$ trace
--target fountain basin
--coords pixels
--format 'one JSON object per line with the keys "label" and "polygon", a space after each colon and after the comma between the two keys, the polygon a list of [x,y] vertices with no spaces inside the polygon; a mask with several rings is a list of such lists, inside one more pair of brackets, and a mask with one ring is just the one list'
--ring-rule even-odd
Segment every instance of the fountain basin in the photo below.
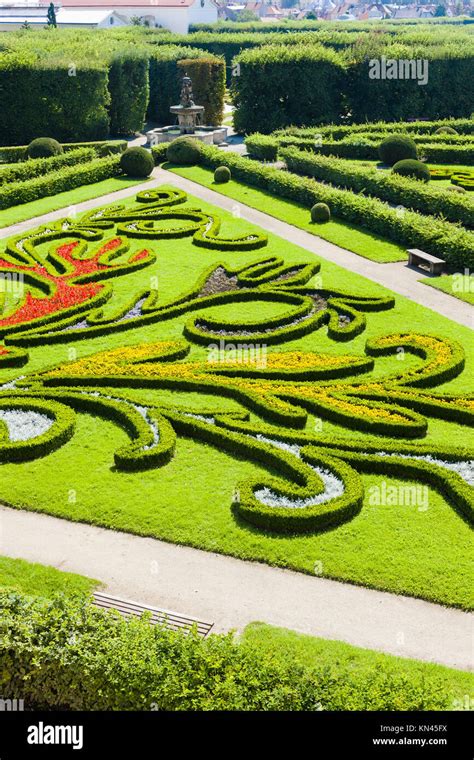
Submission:
{"label": "fountain basin", "polygon": [[219,144],[226,141],[228,128],[226,127],[200,126],[195,126],[192,132],[185,132],[177,125],[173,126],[169,125],[164,127],[154,129],[147,132],[146,135],[148,143],[151,146],[165,142],[169,142],[179,137],[184,136],[189,137],[210,145],[215,144]]}

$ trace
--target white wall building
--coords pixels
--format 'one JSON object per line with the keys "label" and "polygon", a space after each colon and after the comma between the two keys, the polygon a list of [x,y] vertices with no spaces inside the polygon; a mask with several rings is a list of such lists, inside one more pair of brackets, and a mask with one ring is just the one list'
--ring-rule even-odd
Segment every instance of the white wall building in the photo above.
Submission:
{"label": "white wall building", "polygon": [[[189,25],[199,23],[215,23],[218,19],[217,4],[212,0],[108,0],[59,0],[55,3],[57,24],[61,27],[107,28],[128,25],[135,16],[151,27],[163,27],[177,34],[188,34]],[[17,29],[26,21],[32,28],[45,26],[47,22],[47,10],[50,0],[18,0],[14,2],[0,2],[0,30]]]}

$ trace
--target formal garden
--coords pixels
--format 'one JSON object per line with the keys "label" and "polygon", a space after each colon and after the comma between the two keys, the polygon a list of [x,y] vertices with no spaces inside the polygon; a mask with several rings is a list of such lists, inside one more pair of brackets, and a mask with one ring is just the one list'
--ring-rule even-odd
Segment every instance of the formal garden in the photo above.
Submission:
{"label": "formal garden", "polygon": [[[0,95],[9,105],[0,132],[0,502],[7,507],[166,542],[312,576],[465,612],[472,611],[472,543],[474,464],[473,344],[467,309],[474,303],[474,122],[472,118],[472,26],[452,23],[360,25],[303,23],[262,31],[246,25],[196,29],[184,37],[142,27],[91,32],[67,30],[3,33],[0,51]],[[21,694],[32,708],[101,710],[252,710],[463,710],[473,676],[423,656],[407,658],[322,638],[256,621],[235,634],[188,635],[97,609],[89,601],[104,580],[25,560],[0,546],[0,694],[11,699]],[[167,125],[187,75],[192,81],[195,102],[202,105],[204,125],[232,125],[241,149],[202,142],[189,134],[161,144],[135,142],[145,125]],[[368,65],[378,58],[429,61],[428,82],[369,78]]]}

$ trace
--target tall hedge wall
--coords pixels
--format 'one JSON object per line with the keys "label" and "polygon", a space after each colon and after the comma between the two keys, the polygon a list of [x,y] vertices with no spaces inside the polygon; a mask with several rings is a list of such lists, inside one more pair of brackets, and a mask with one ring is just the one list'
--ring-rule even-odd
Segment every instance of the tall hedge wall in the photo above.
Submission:
{"label": "tall hedge wall", "polygon": [[111,97],[111,101],[109,114],[110,118],[110,132],[114,135],[131,135],[143,128],[147,108],[149,100],[149,60],[145,52],[135,52],[127,50],[114,56],[109,68],[108,87]]}
{"label": "tall hedge wall", "polygon": [[[28,142],[35,137],[44,135],[53,136],[60,140],[92,140],[114,135],[130,135],[143,128],[146,116],[162,124],[170,121],[169,106],[178,101],[180,86],[177,63],[181,59],[200,58],[208,62],[204,69],[195,69],[196,96],[205,106],[207,123],[214,123],[223,110],[224,89],[221,83],[225,65],[221,58],[216,58],[205,49],[189,48],[189,39],[161,31],[134,26],[118,30],[93,30],[57,29],[53,31],[35,30],[27,33],[14,32],[3,35],[0,50],[0,102],[10,104],[0,126],[0,144],[8,145]],[[165,43],[176,37],[180,42],[179,46]],[[212,76],[205,82],[206,73]]]}
{"label": "tall hedge wall", "polygon": [[345,86],[345,92],[352,119],[356,122],[381,120],[393,121],[423,117],[427,119],[458,118],[469,116],[472,112],[474,100],[473,51],[471,44],[449,46],[445,48],[431,47],[428,53],[426,48],[410,48],[388,47],[382,51],[387,60],[427,60],[428,82],[420,85],[416,79],[374,79],[369,76],[370,60],[351,61]]}
{"label": "tall hedge wall", "polygon": [[30,54],[13,53],[0,55],[0,101],[2,105],[2,116],[0,120],[0,144],[9,145],[24,144],[39,136],[50,136],[62,141],[95,140],[106,138],[108,134],[110,96],[107,88],[108,78],[106,69],[95,63],[79,62],[74,69],[64,60],[57,63],[42,62],[41,57]]}
{"label": "tall hedge wall", "polygon": [[287,124],[315,124],[338,120],[342,110],[342,90],[345,72],[343,61],[337,53],[321,46],[298,45],[287,47],[269,46],[243,52],[236,60],[238,68],[234,77],[235,107],[234,122],[236,129],[248,132],[257,131],[268,133]]}

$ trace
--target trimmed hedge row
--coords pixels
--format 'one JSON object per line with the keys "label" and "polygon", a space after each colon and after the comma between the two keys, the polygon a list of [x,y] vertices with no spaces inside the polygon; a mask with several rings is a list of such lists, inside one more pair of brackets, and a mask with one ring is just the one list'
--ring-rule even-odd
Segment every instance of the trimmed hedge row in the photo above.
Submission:
{"label": "trimmed hedge row", "polygon": [[[4,49],[0,62],[0,97],[11,106],[0,127],[0,142],[7,144],[25,143],[45,133],[59,140],[99,139],[109,135],[132,135],[143,128],[147,111],[149,117],[162,123],[170,123],[169,106],[178,102],[180,87],[177,66],[178,60],[198,58],[207,61],[207,68],[195,70],[197,100],[204,98],[208,123],[215,124],[223,108],[223,78],[225,74],[225,60],[211,55],[207,50],[190,48],[188,38],[184,44],[175,45],[173,35],[160,34],[146,35],[139,31],[121,35],[111,30],[90,32],[60,29],[53,35],[35,31],[28,35],[6,35]],[[205,73],[212,75],[206,82]]]}
{"label": "trimmed hedge row", "polygon": [[[270,136],[270,139],[276,139],[278,145],[282,147],[295,147],[329,156],[335,156],[340,158],[370,160],[379,160],[379,148],[380,140],[374,140],[360,137],[338,141],[334,141],[295,137],[291,136],[274,138]],[[418,145],[418,151],[425,160],[431,163],[449,163],[466,165],[474,163],[474,145],[450,145],[445,142],[440,144],[432,143],[422,143]],[[250,141],[251,146],[255,144]]]}
{"label": "trimmed hedge row", "polygon": [[[127,142],[123,140],[97,141],[71,143],[64,143],[62,146],[64,152],[74,151],[80,148],[92,148],[95,152],[97,156],[102,157],[122,153],[127,147]],[[4,146],[0,147],[0,172],[4,169],[4,164],[15,163],[28,160],[26,155],[27,145],[21,146]]]}
{"label": "trimmed hedge row", "polygon": [[104,158],[98,158],[83,164],[72,166],[67,166],[43,176],[24,181],[15,182],[0,188],[0,209],[5,209],[17,205],[29,202],[44,197],[71,190],[80,186],[99,182],[117,176],[121,173],[119,157],[112,156]]}
{"label": "trimmed hedge row", "polygon": [[359,444],[346,438],[337,437],[325,438],[323,449],[321,439],[314,436],[294,431],[275,431],[274,427],[229,419],[225,421],[216,419],[217,424],[231,430],[250,433],[271,438],[274,440],[302,446],[301,454],[309,462],[311,454],[317,452],[345,462],[358,473],[390,475],[396,478],[420,481],[435,489],[470,523],[474,522],[471,487],[456,472],[419,457],[428,457],[450,462],[470,460],[473,454],[470,450],[451,449],[431,444],[396,442],[377,442],[365,441],[363,450]]}
{"label": "trimmed hedge row", "polygon": [[219,165],[228,165],[235,179],[262,188],[280,197],[288,198],[308,207],[308,211],[316,202],[326,202],[334,215],[408,247],[417,247],[444,258],[450,268],[463,267],[474,267],[474,234],[436,217],[422,215],[416,212],[408,211],[402,216],[384,202],[345,190],[335,188],[289,172],[285,172],[233,154],[223,152],[210,146],[202,146],[202,164],[214,170]]}
{"label": "trimmed hedge row", "polygon": [[[377,121],[359,124],[343,125],[330,124],[319,127],[317,131],[325,136],[330,135],[330,139],[337,141],[356,134],[363,133],[369,134],[373,132],[378,133],[390,134],[394,132],[413,132],[419,135],[433,135],[439,127],[449,127],[456,130],[460,135],[474,135],[474,120],[471,118],[447,119],[416,121]],[[303,137],[312,137],[315,131],[314,127],[301,127],[291,126],[275,132],[275,136],[288,135]]]}
{"label": "trimmed hedge row", "polygon": [[[459,118],[471,116],[474,97],[474,86],[472,82],[473,53],[472,38],[468,37],[462,40],[440,41],[440,45],[413,44],[386,46],[382,45],[376,53],[368,56],[363,49],[359,52],[355,51],[349,66],[345,88],[352,120],[358,122],[380,119],[391,121],[423,116],[429,119],[447,118],[452,117]],[[426,61],[423,73],[427,80],[421,82],[411,73],[397,78],[371,77],[371,60],[383,56],[386,60],[417,61]]]}
{"label": "trimmed hedge row", "polygon": [[300,151],[293,149],[281,149],[280,154],[290,171],[301,174],[361,193],[374,196],[380,199],[428,214],[437,214],[453,222],[460,222],[467,227],[474,227],[474,204],[470,198],[447,193],[442,190],[438,190],[411,178],[382,173],[375,168],[360,167],[344,160]]}
{"label": "trimmed hedge row", "polygon": [[[320,452],[312,457],[308,451],[307,461],[297,458],[291,453],[248,434],[227,429],[225,424],[209,425],[189,416],[166,413],[178,433],[207,442],[233,454],[248,457],[276,471],[290,482],[279,477],[270,476],[254,481],[248,480],[239,484],[232,505],[233,511],[240,517],[260,528],[280,533],[300,533],[317,531],[348,521],[361,509],[363,496],[363,488],[361,480],[354,471],[343,463]],[[298,508],[288,506],[270,507],[255,495],[264,488],[297,502],[304,500],[312,500],[324,492],[323,482],[313,466],[331,469],[344,484],[344,491],[341,496],[330,498],[319,503],[302,505]]]}
{"label": "trimmed hedge row", "polygon": [[70,151],[48,158],[41,158],[22,162],[12,166],[0,167],[0,186],[10,183],[28,180],[45,175],[60,168],[73,166],[94,160],[97,157],[94,148],[81,148]]}

